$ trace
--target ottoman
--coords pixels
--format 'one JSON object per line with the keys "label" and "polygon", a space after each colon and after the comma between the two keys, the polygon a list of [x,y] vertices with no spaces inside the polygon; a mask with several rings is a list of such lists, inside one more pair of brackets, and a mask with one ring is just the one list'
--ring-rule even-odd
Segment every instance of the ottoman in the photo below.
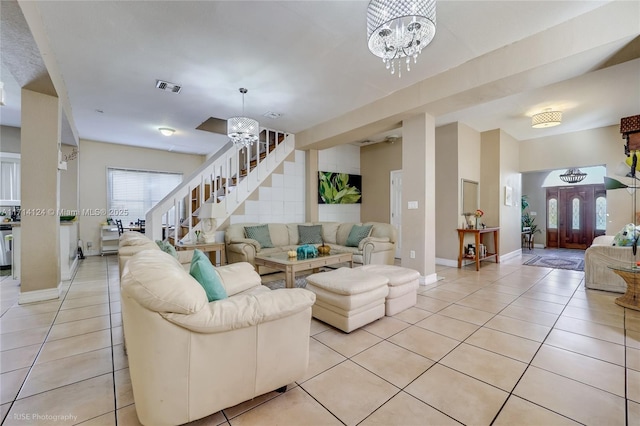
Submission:
{"label": "ottoman", "polygon": [[312,316],[318,319],[348,333],[385,315],[385,299],[389,291],[387,285],[388,279],[381,274],[372,274],[361,270],[342,267],[332,271],[313,274],[306,278],[307,284],[306,288],[316,294],[316,301],[312,308]]}
{"label": "ottoman", "polygon": [[419,281],[420,273],[412,269],[390,265],[379,265],[371,264],[355,268],[366,272],[379,275],[388,278],[389,293],[386,298],[385,307],[385,315],[391,316],[396,314],[415,305],[417,301],[417,290],[419,286]]}

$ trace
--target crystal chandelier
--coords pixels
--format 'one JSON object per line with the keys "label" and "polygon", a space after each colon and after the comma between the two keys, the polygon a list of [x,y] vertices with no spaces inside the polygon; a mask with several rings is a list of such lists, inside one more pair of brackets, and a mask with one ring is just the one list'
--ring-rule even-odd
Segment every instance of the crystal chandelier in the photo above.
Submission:
{"label": "crystal chandelier", "polygon": [[588,173],[581,172],[578,168],[569,168],[564,174],[560,174],[559,176],[561,180],[567,183],[573,184],[578,183],[585,179]]}
{"label": "crystal chandelier", "polygon": [[229,118],[227,124],[227,133],[232,142],[239,148],[249,147],[254,143],[258,141],[259,123],[255,120],[244,116],[244,95],[249,91],[245,88],[240,88],[239,90],[242,95],[242,112],[243,116]]}
{"label": "crystal chandelier", "polygon": [[410,72],[410,63],[412,56],[415,64],[419,54],[432,40],[436,31],[436,0],[371,0],[368,7],[367,16],[368,47],[373,54],[380,57],[393,75],[397,67],[399,78],[401,74],[401,59],[406,57],[406,69]]}

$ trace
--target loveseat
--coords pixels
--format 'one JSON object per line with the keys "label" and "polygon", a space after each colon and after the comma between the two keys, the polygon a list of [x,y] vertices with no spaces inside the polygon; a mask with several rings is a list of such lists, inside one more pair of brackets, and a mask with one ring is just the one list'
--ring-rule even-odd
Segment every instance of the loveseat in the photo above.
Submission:
{"label": "loveseat", "polygon": [[209,302],[204,289],[183,267],[178,260],[169,254],[154,249],[141,251],[127,260],[121,279],[123,326],[128,348],[128,360],[136,410],[141,424],[154,426],[183,424],[209,415],[265,393],[279,389],[303,377],[308,365],[311,308],[316,296],[306,289],[270,290],[261,284],[260,277],[249,263],[237,263],[215,268],[229,298]]}
{"label": "loveseat", "polygon": [[640,260],[640,248],[638,248],[638,256],[633,256],[632,247],[624,246],[613,246],[614,236],[599,236],[594,239],[592,244],[585,252],[585,288],[602,290],[620,293],[625,293],[626,289],[626,284],[623,279],[612,271],[608,266],[628,266],[635,265],[637,260]]}
{"label": "loveseat", "polygon": [[[232,224],[225,229],[225,238],[227,261],[231,263],[238,262],[248,262],[255,266],[254,261],[256,254],[263,253],[269,254],[294,250],[302,243],[298,226],[321,226],[321,241],[315,241],[316,246],[323,242],[335,250],[352,253],[354,263],[363,264],[393,264],[395,255],[397,233],[394,226],[386,223],[370,222],[360,223],[320,222],[313,223],[271,223],[267,224],[269,234],[273,247],[265,248],[255,239],[247,238],[245,228],[262,225],[255,223],[248,223]],[[371,225],[370,233],[355,246],[348,246],[347,241],[354,226],[362,227]],[[271,272],[269,268],[259,267],[258,271],[260,274]]]}

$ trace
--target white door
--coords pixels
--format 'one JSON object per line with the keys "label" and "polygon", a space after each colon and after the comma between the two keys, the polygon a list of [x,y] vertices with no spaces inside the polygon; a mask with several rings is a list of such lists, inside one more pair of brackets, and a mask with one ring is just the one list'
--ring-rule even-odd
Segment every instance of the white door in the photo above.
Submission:
{"label": "white door", "polygon": [[391,223],[396,229],[398,233],[397,237],[395,258],[401,258],[401,237],[402,233],[401,230],[402,218],[401,214],[402,210],[402,170],[390,171],[391,186],[390,184],[390,211]]}

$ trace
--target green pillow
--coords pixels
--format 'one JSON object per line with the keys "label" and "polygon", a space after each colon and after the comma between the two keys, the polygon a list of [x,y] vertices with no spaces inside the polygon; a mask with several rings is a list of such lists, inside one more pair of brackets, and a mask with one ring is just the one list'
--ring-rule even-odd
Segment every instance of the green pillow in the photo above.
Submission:
{"label": "green pillow", "polygon": [[263,248],[273,248],[274,246],[271,240],[268,225],[264,224],[264,225],[253,226],[249,226],[245,227],[245,234],[246,238],[253,239],[259,242],[260,246]]}
{"label": "green pillow", "polygon": [[322,225],[314,225],[308,226],[302,225],[298,225],[299,239],[299,244],[323,244],[322,233]]}
{"label": "green pillow", "polygon": [[358,247],[361,240],[369,236],[373,225],[353,225],[346,242],[346,246],[353,247]]}
{"label": "green pillow", "polygon": [[201,250],[195,249],[190,266],[190,275],[192,276],[201,284],[205,291],[209,302],[226,299],[228,296],[219,276],[209,259]]}
{"label": "green pillow", "polygon": [[156,243],[162,251],[171,255],[175,258],[179,257],[178,256],[174,246],[170,244],[170,243],[166,241],[156,240]]}

